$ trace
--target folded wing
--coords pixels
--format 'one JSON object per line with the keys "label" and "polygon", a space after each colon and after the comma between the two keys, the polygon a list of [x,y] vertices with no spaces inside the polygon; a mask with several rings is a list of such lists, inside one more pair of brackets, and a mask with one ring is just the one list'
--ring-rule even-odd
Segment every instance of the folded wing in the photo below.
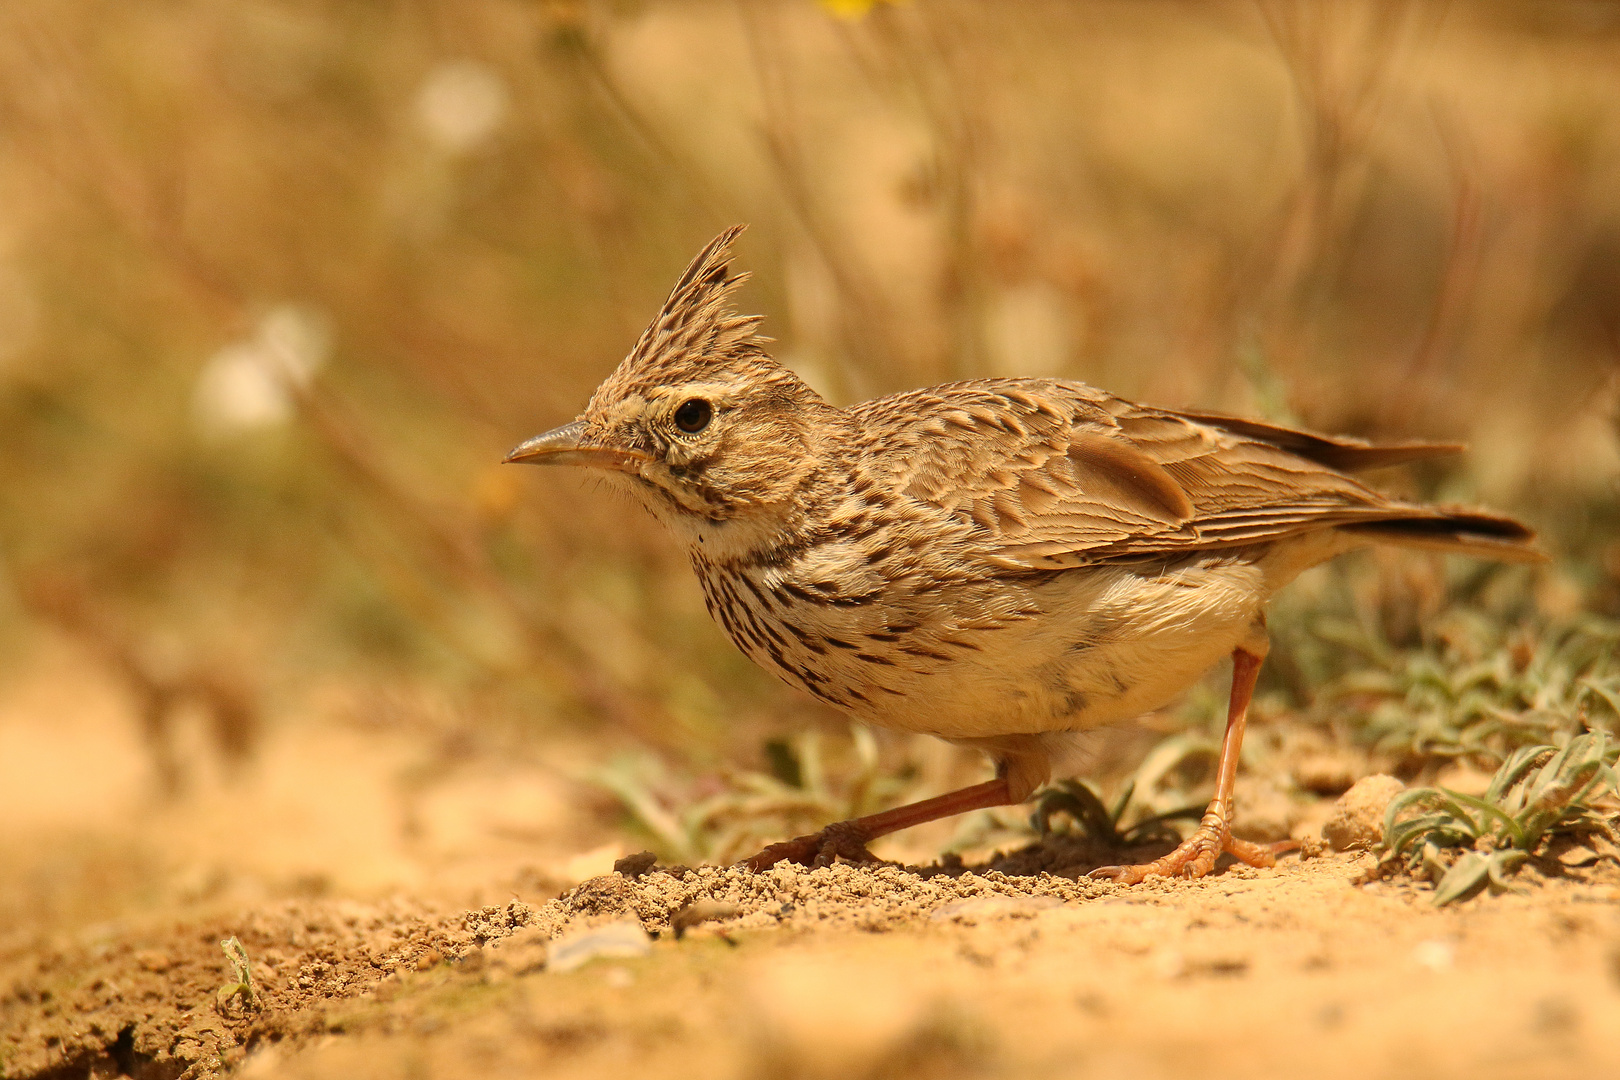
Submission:
{"label": "folded wing", "polygon": [[1323,528],[1344,527],[1387,541],[1510,559],[1539,559],[1530,530],[1512,519],[1480,511],[1409,504],[1383,496],[1347,473],[1456,452],[1460,447],[1423,443],[1378,445],[1206,413],[1179,413],[1137,406],[1080,383],[1040,380],[983,380],[932,388],[855,406],[857,418],[893,448],[893,483],[911,497],[945,509],[965,522],[981,558],[1007,569],[1044,570],[1264,543]]}

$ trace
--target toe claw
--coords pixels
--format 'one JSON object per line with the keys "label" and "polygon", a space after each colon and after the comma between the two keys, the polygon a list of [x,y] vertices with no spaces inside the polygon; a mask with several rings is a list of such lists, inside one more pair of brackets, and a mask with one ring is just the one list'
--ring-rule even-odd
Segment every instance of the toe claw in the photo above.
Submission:
{"label": "toe claw", "polygon": [[763,872],[782,862],[794,862],[808,865],[809,860],[814,858],[817,849],[808,845],[815,837],[800,837],[768,845],[755,855],[736,865],[755,873]]}
{"label": "toe claw", "polygon": [[1275,856],[1298,846],[1289,841],[1278,844],[1260,844],[1233,838],[1224,826],[1204,825],[1173,851],[1154,862],[1127,866],[1104,866],[1093,871],[1087,876],[1094,879],[1115,881],[1124,884],[1136,884],[1152,876],[1194,879],[1203,877],[1211,871],[1222,854],[1230,854],[1248,865],[1266,867],[1275,865]]}

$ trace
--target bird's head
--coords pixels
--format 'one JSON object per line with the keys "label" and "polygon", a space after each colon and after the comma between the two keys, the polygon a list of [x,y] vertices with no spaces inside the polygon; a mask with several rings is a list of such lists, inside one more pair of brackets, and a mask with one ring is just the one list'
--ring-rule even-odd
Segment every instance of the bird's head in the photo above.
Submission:
{"label": "bird's head", "polygon": [[730,246],[742,229],[739,225],[719,235],[691,263],[656,318],[621,365],[599,387],[576,420],[524,442],[507,455],[506,462],[584,465],[626,484],[658,516],[674,524],[720,523],[772,513],[788,502],[814,464],[818,427],[835,411],[800,379],[765,354],[757,316],[738,316],[728,300],[747,275],[729,275]]}

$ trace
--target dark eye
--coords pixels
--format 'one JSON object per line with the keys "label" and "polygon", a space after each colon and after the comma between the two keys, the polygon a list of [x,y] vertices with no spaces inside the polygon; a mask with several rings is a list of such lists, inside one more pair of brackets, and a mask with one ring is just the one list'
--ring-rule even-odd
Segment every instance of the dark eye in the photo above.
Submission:
{"label": "dark eye", "polygon": [[708,425],[712,417],[712,407],[708,401],[694,397],[684,402],[674,411],[674,422],[683,433],[694,434],[700,432]]}

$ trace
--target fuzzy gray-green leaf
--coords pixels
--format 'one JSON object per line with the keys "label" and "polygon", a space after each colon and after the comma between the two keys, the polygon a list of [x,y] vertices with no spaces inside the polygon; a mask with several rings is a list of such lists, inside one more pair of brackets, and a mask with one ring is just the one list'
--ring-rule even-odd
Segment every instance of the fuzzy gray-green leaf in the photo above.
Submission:
{"label": "fuzzy gray-green leaf", "polygon": [[1489,857],[1470,851],[1456,861],[1437,884],[1434,902],[1435,906],[1444,906],[1454,901],[1470,896],[1484,884],[1489,873],[1491,864]]}

